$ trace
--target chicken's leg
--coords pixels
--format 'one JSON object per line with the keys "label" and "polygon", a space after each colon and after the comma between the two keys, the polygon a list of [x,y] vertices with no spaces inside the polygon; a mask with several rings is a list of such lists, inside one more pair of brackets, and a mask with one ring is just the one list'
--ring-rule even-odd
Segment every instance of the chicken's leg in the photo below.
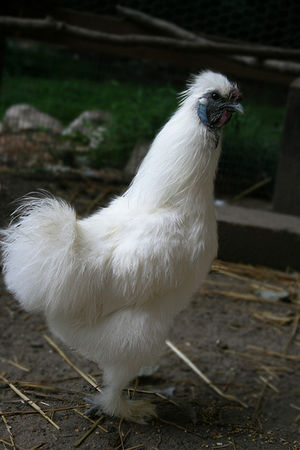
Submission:
{"label": "chicken's leg", "polygon": [[111,415],[115,415],[134,422],[145,423],[149,419],[156,416],[155,408],[150,401],[144,400],[131,400],[125,397],[122,392],[124,388],[126,388],[128,384],[138,373],[139,369],[135,367],[125,367],[121,365],[117,365],[104,368],[103,376],[104,380],[104,386],[103,391],[95,396],[92,403],[94,406],[88,411],[90,412],[99,414],[102,412]]}

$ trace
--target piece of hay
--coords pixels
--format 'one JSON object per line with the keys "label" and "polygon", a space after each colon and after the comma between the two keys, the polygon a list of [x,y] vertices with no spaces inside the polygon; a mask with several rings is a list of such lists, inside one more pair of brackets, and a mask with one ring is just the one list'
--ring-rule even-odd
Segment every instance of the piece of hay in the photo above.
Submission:
{"label": "piece of hay", "polygon": [[229,400],[237,402],[246,408],[248,407],[245,403],[233,395],[222,392],[218,387],[214,385],[210,379],[204,374],[203,374],[197,366],[184,354],[169,340],[165,340],[166,344],[191,368],[194,372],[220,396]]}
{"label": "piece of hay", "polygon": [[74,447],[76,447],[80,446],[83,441],[96,429],[100,421],[104,419],[102,418],[105,416],[100,416],[102,417],[99,417],[88,431],[79,439],[74,443]]}
{"label": "piece of hay", "polygon": [[91,378],[91,376],[85,373],[74,364],[66,355],[60,348],[49,336],[45,335],[44,336],[44,337],[50,345],[54,348],[70,367],[74,370],[83,378],[97,390],[101,393],[101,389],[98,386],[96,382]]}
{"label": "piece of hay", "polygon": [[46,415],[44,411],[35,403],[28,397],[24,394],[15,386],[11,383],[2,375],[0,375],[0,378],[5,382],[6,382],[9,387],[20,397],[34,409],[39,413],[59,431],[60,427]]}
{"label": "piece of hay", "polygon": [[11,446],[14,450],[16,450],[16,448],[12,432],[11,433],[11,428],[8,424],[5,416],[2,413],[1,417],[4,423],[9,435]]}
{"label": "piece of hay", "polygon": [[[78,410],[74,408],[73,410],[79,415],[81,416],[90,422],[90,423],[95,424],[96,422],[88,416],[82,413]],[[103,427],[98,423],[97,426],[98,428],[107,433],[109,431]],[[103,419],[103,416],[102,417]]]}

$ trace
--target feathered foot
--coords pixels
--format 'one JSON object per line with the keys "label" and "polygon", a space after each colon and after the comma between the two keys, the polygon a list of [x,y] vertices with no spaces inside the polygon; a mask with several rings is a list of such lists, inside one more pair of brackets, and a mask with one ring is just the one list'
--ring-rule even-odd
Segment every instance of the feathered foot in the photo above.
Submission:
{"label": "feathered foot", "polygon": [[103,413],[112,416],[120,417],[126,420],[142,424],[144,424],[153,417],[157,417],[154,406],[148,400],[130,400],[123,395],[123,390],[128,384],[137,374],[140,368],[132,365],[130,367],[127,362],[123,364],[118,364],[108,367],[103,367],[103,378],[104,386],[103,391],[95,396],[93,400],[86,399],[92,406],[87,410],[86,414],[93,415],[99,415]]}
{"label": "feathered foot", "polygon": [[141,424],[147,424],[148,421],[155,417],[157,417],[154,405],[150,401],[146,400],[133,400],[127,399],[120,397],[117,402],[112,401],[109,405],[108,400],[105,395],[101,394],[97,395],[94,400],[89,398],[84,399],[92,406],[83,413],[92,417],[96,415],[101,415],[102,413],[123,418],[128,421],[135,422]]}

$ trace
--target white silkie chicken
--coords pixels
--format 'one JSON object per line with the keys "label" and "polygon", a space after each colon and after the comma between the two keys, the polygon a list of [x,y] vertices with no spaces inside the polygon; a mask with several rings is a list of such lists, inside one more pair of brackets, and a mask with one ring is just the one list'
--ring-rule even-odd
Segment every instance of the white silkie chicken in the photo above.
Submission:
{"label": "white silkie chicken", "polygon": [[143,367],[154,363],[162,348],[174,316],[185,307],[206,276],[217,251],[217,230],[214,206],[213,183],[221,146],[221,129],[235,111],[242,111],[238,88],[221,74],[205,71],[196,76],[185,92],[179,108],[157,135],[135,178],[126,192],[111,203],[88,218],[77,220],[74,210],[63,201],[52,198],[28,198],[18,210],[19,219],[2,232],[2,241],[5,283],[9,291],[13,293],[25,310],[45,313],[51,331],[68,345],[99,364],[103,371],[104,390],[96,397],[98,411],[141,423],[155,414],[155,408],[147,401],[126,399],[121,392]]}

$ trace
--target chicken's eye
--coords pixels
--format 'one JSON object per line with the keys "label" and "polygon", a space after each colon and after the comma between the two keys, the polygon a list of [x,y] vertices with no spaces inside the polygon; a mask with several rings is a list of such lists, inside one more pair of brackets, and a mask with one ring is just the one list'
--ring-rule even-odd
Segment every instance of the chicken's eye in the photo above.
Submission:
{"label": "chicken's eye", "polygon": [[220,95],[216,92],[213,92],[212,95],[211,94],[213,100],[217,100],[220,99]]}

